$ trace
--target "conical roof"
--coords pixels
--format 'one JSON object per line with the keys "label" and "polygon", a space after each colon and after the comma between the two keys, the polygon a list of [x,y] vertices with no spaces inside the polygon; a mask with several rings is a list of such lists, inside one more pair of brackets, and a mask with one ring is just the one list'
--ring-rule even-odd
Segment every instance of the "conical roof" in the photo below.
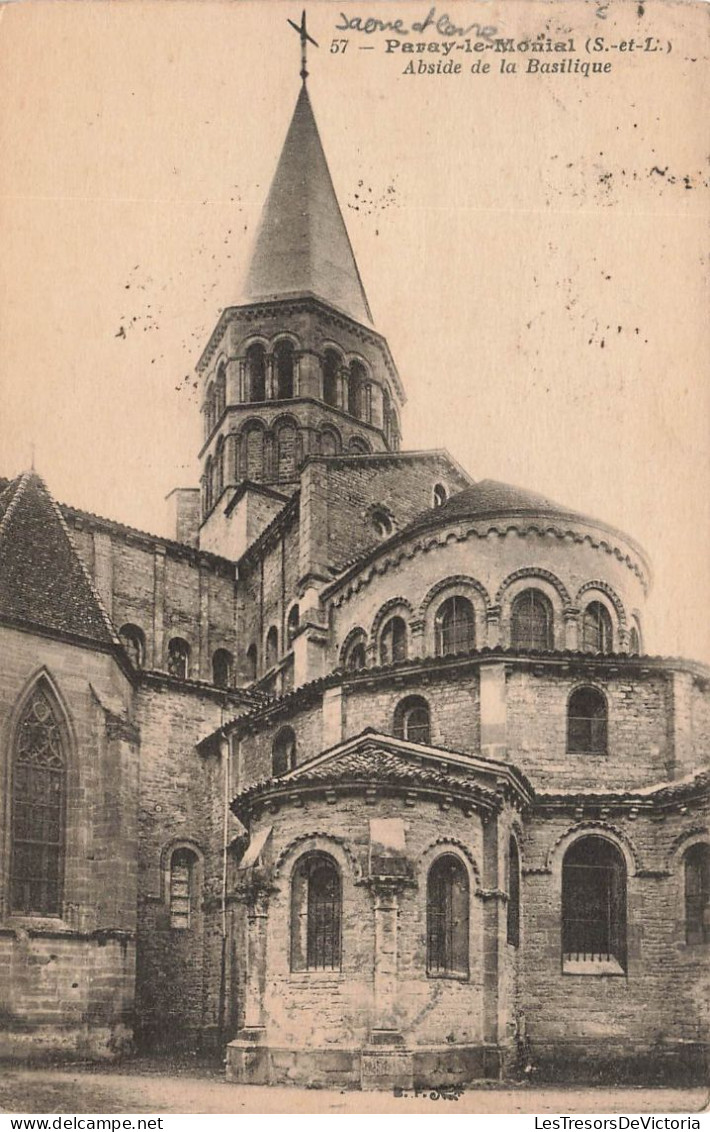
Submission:
{"label": "conical roof", "polygon": [[262,215],[246,285],[246,298],[249,302],[306,294],[314,295],[362,323],[372,323],[372,317],[328,168],[305,83],[301,90]]}

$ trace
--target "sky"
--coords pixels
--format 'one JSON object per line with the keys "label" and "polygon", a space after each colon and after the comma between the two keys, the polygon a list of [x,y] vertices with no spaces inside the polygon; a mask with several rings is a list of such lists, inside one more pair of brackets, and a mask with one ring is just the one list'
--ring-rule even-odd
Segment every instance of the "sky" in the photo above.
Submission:
{"label": "sky", "polygon": [[[710,413],[708,292],[707,7],[699,4],[476,2],[453,0],[436,11],[463,27],[476,22],[520,39],[538,34],[576,42],[575,58],[613,63],[607,75],[528,74],[522,54],[515,74],[501,74],[497,55],[459,52],[460,74],[406,74],[411,55],[386,50],[386,39],[440,41],[451,37],[411,29],[431,4],[317,2],[309,5],[311,99],[377,329],[387,337],[409,398],[402,419],[404,448],[445,447],[476,479],[493,478],[530,488],[625,530],[646,548],[655,566],[646,637],[649,651],[710,661]],[[173,487],[198,485],[199,401],[194,367],[222,309],[239,301],[258,218],[299,91],[299,43],[286,18],[300,19],[300,8],[275,1],[27,0],[0,6],[0,475],[14,475],[34,462],[57,499],[148,531],[167,534],[164,498]],[[343,10],[348,19],[400,19],[410,35],[340,29]],[[621,52],[617,44],[651,36],[659,52]],[[598,56],[584,52],[588,36],[616,46]],[[487,75],[469,72],[478,57],[492,61]]]}

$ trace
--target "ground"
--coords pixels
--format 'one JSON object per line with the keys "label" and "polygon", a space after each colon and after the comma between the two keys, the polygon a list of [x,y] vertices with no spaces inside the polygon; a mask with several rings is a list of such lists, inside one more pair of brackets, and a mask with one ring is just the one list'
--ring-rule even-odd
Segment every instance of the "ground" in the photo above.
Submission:
{"label": "ground", "polygon": [[595,1088],[510,1087],[484,1086],[468,1088],[457,1100],[431,1099],[429,1095],[396,1097],[391,1093],[374,1093],[240,1086],[226,1082],[220,1068],[169,1065],[141,1060],[115,1067],[79,1066],[21,1068],[6,1064],[0,1068],[0,1112],[9,1113],[175,1114],[290,1113],[297,1112],[362,1113],[584,1113],[696,1113],[706,1109],[710,1099],[707,1089]]}

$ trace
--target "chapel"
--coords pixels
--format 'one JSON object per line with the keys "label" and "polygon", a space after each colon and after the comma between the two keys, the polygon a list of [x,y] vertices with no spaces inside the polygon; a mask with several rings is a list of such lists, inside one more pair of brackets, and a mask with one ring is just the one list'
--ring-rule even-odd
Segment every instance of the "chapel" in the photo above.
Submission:
{"label": "chapel", "polygon": [[388,1089],[518,1077],[672,1081],[702,1077],[708,1045],[710,926],[710,671],[699,664],[652,654],[644,615],[653,572],[645,551],[623,531],[529,490],[469,475],[446,451],[403,448],[400,417],[407,387],[370,309],[316,125],[303,64],[302,83],[261,217],[242,300],[223,309],[197,364],[203,419],[200,484],[172,492],[173,535],[166,539],[57,501],[34,470],[0,482],[0,1058],[114,1058],[138,1049],[214,1050],[234,1082]]}

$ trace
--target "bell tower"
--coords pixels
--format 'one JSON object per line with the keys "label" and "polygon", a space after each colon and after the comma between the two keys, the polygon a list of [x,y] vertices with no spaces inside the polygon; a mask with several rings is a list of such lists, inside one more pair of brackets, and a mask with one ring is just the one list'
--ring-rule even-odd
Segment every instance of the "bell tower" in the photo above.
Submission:
{"label": "bell tower", "polygon": [[[306,43],[315,43],[305,28],[305,12],[300,25],[292,24],[301,36],[301,88],[259,224],[246,281],[244,303],[224,309],[196,368],[201,379],[203,426],[200,546],[225,554],[224,542],[210,516],[232,514],[246,493],[258,495],[260,512],[276,514],[298,487],[300,463],[310,454],[357,456],[400,448],[399,411],[405,396],[387,342],[376,330],[322,146],[307,87]],[[244,531],[238,542],[242,546],[254,537],[254,529]]]}

